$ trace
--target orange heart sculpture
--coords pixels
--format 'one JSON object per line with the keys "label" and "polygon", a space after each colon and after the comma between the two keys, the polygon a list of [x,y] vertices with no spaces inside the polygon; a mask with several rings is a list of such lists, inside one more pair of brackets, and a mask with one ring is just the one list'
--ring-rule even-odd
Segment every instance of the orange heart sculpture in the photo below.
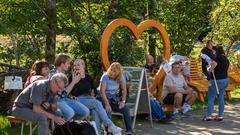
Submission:
{"label": "orange heart sculpture", "polygon": [[[116,28],[120,26],[124,26],[128,28],[131,32],[136,40],[140,38],[140,36],[145,29],[153,27],[154,28],[159,32],[163,41],[164,49],[164,58],[168,60],[170,57],[170,42],[167,33],[164,28],[158,21],[154,20],[146,20],[142,22],[137,26],[129,20],[128,19],[120,18],[121,19],[116,19],[109,23],[105,30],[104,31],[101,41],[100,46],[100,55],[104,70],[106,71],[110,65],[109,62],[108,53],[108,49],[109,39],[110,39],[113,32]],[[156,74],[155,79],[153,84],[150,88],[150,91],[154,91],[159,84],[160,83],[162,82],[165,75],[163,69],[160,69],[158,73]]]}

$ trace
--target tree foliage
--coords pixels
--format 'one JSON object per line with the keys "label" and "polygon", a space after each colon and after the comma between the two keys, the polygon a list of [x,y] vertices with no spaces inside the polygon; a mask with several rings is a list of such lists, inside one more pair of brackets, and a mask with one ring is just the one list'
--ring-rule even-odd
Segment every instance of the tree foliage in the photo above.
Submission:
{"label": "tree foliage", "polygon": [[219,4],[211,13],[211,24],[213,27],[213,31],[211,36],[212,36],[214,40],[227,46],[230,47],[235,43],[238,41],[240,41],[240,11],[239,13],[240,7],[240,1],[238,0],[222,0]]}
{"label": "tree foliage", "polygon": [[[197,40],[201,39],[211,28],[209,25],[209,14],[218,3],[219,0],[163,0],[159,1],[155,0],[130,0],[109,0],[56,0],[56,22],[53,22],[56,29],[56,35],[67,38],[67,42],[56,39],[56,52],[53,50],[55,54],[61,52],[69,53],[73,58],[81,57],[86,61],[89,72],[96,76],[100,75],[101,65],[99,54],[99,47],[102,33],[109,22],[117,18],[126,18],[137,24],[146,19],[154,19],[159,21],[166,29],[170,38],[171,46],[172,51],[177,52],[182,55],[188,55],[191,51],[193,47],[193,43]],[[47,57],[49,49],[45,50],[47,45],[46,38],[49,27],[49,15],[47,9],[50,0],[0,0],[0,33],[5,36],[12,34],[16,35],[17,51],[20,56],[21,66],[29,67],[33,61]],[[124,65],[129,66],[143,66],[145,54],[149,53],[154,55],[158,52],[163,53],[163,48],[162,41],[158,33],[152,29],[146,29],[139,41],[134,41],[130,32],[125,28],[119,27],[113,34],[109,46],[109,57],[110,61],[118,61]],[[15,49],[9,46],[9,49],[3,49],[1,52],[1,59],[7,61],[8,58],[14,59],[15,56],[10,53]],[[232,15],[237,14],[233,10]],[[7,57],[8,53],[11,57]]]}

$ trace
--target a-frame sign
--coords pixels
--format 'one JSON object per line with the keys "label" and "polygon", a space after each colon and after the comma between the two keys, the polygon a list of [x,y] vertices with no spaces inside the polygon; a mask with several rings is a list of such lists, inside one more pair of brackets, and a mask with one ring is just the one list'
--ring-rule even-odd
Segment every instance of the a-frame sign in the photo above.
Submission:
{"label": "a-frame sign", "polygon": [[151,108],[150,101],[150,97],[148,83],[147,79],[146,72],[145,68],[135,67],[123,67],[124,71],[124,72],[128,72],[131,76],[130,88],[129,88],[127,101],[126,105],[128,106],[130,111],[130,115],[133,117],[133,121],[132,126],[134,128],[136,120],[137,114],[149,114],[150,116],[150,121],[152,126],[153,126],[152,121]]}

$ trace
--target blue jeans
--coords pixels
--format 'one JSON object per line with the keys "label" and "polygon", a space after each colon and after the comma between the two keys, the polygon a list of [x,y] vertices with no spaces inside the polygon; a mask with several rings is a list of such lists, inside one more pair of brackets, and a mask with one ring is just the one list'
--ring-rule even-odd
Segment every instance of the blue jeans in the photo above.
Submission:
{"label": "blue jeans", "polygon": [[[128,107],[125,105],[123,108],[119,109],[119,101],[117,101],[113,99],[108,99],[113,112],[118,112],[122,114],[123,116],[124,121],[125,125],[126,131],[132,131],[132,122]],[[112,113],[110,112],[108,113],[107,113],[110,119],[112,119]]]}
{"label": "blue jeans", "polygon": [[104,126],[108,127],[109,126],[113,123],[112,122],[109,118],[104,108],[103,107],[102,103],[100,101],[93,98],[89,96],[80,96],[78,97],[80,102],[84,105],[91,111],[93,116],[93,120],[96,122],[96,126],[98,130],[99,135],[101,135],[100,124],[100,120],[102,120],[104,124]]}
{"label": "blue jeans", "polygon": [[71,99],[67,98],[65,98],[61,99],[58,103],[58,106],[63,116],[65,121],[67,122],[71,120],[72,118],[76,119],[80,119],[81,120],[86,118],[89,114],[89,109],[85,106],[76,100]]}
{"label": "blue jeans", "polygon": [[[217,82],[218,87],[219,91],[218,100],[218,116],[223,116],[224,110],[224,96],[225,90],[227,87],[229,83],[229,80],[227,79],[219,79],[221,80],[216,80]],[[216,95],[217,97],[217,92],[216,87],[214,81],[215,80],[210,80],[208,90],[208,102],[207,115],[209,118],[212,114],[214,109],[214,102]]]}

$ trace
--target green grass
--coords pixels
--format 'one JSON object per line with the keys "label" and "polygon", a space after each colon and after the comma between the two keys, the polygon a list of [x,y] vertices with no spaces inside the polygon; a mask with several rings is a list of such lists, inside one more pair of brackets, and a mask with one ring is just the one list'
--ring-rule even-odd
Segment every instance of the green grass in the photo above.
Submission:
{"label": "green grass", "polygon": [[[240,87],[237,88],[231,92],[231,95],[232,99],[230,101],[225,99],[225,103],[226,105],[230,104],[234,102],[240,102]],[[207,105],[207,98],[206,96],[204,101],[206,102],[202,102],[198,100],[196,100],[196,101],[193,105],[193,107],[192,105],[193,110],[197,110],[206,109]],[[218,103],[216,99],[215,102],[216,105]]]}
{"label": "green grass", "polygon": [[[8,120],[6,116],[4,115],[0,115],[0,135],[20,135],[21,129],[21,125],[19,124],[13,124],[11,125]],[[25,125],[24,128],[24,134],[29,134],[28,131],[29,131],[29,127]],[[37,135],[37,133],[35,130],[34,135]]]}
{"label": "green grass", "polygon": [[7,119],[6,116],[2,115],[0,117],[0,134],[3,135],[15,135],[13,134],[17,135],[15,134],[20,133],[20,128],[18,133],[18,129],[16,128],[11,128],[10,124]]}
{"label": "green grass", "polygon": [[240,87],[237,87],[236,89],[231,92],[231,96],[236,99],[236,98],[239,99],[240,99]]}

